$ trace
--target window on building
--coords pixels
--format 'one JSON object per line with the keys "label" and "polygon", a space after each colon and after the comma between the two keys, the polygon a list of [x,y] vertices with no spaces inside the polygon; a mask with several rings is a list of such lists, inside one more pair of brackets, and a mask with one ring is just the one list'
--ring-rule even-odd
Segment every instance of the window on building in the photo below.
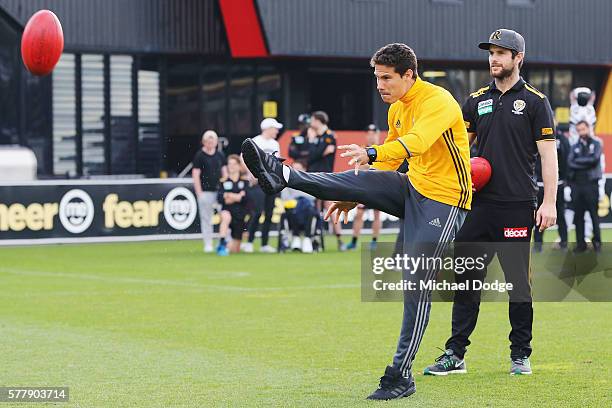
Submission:
{"label": "window on building", "polygon": [[104,104],[104,59],[102,55],[83,54],[81,58],[82,107],[82,116],[83,136],[82,149],[83,171],[84,175],[90,175],[105,174],[106,170],[105,165]]}
{"label": "window on building", "polygon": [[52,78],[53,88],[52,98],[53,116],[53,171],[55,175],[64,175],[69,177],[76,175],[76,159],[77,155],[76,146],[76,104],[75,81],[75,54],[62,54],[60,59],[53,72]]}
{"label": "window on building", "polygon": [[132,73],[133,57],[128,55],[112,55],[110,58],[110,97],[111,121],[110,125],[111,143],[111,170],[113,174],[134,174],[136,170],[136,138],[134,134],[134,121],[132,109]]}
{"label": "window on building", "polygon": [[203,70],[202,96],[203,100],[201,116],[202,124],[202,131],[209,129],[215,130],[219,135],[223,135],[227,133],[226,118],[227,98],[228,94],[227,79],[227,65],[217,64],[205,64]]}
{"label": "window on building", "polygon": [[185,136],[192,137],[200,134],[200,103],[199,80],[199,67],[197,63],[177,63],[175,64],[169,64],[167,77],[168,131],[169,137],[178,137]]}
{"label": "window on building", "polygon": [[230,136],[239,135],[251,135],[257,132],[254,121],[253,110],[253,105],[255,74],[253,67],[249,65],[238,65],[231,68],[230,93],[229,124],[229,132]]}
{"label": "window on building", "polygon": [[421,76],[427,81],[447,89],[461,105],[463,103],[469,94],[469,71],[460,69],[447,69],[445,70],[429,69],[422,72]]}
{"label": "window on building", "polygon": [[530,84],[543,93],[548,96],[550,95],[550,71],[546,69],[533,69],[528,71],[527,75],[528,81]]}
{"label": "window on building", "polygon": [[[274,67],[266,66],[259,66],[257,69],[257,92],[255,116],[256,123],[259,123],[265,116],[278,118],[282,117],[280,112],[281,92],[281,75]],[[264,113],[264,103],[266,103],[266,107],[268,111]]]}
{"label": "window on building", "polygon": [[[108,57],[92,54],[63,54],[52,75],[52,123],[53,167],[55,175],[64,175],[68,177],[107,174],[106,137],[110,137],[110,174],[144,174],[148,176],[159,176],[162,144],[160,130],[160,78],[158,57],[136,57],[129,55],[112,55]],[[108,78],[109,105],[105,105],[105,78],[107,72]],[[110,108],[109,126],[105,122],[105,106]],[[78,173],[82,162],[82,174]]]}
{"label": "window on building", "polygon": [[167,137],[165,149],[166,155],[166,167],[171,174],[178,174],[189,164],[199,145],[199,139],[202,132],[200,116],[201,108],[200,75],[200,63],[192,58],[191,62],[174,62],[169,64],[167,74],[167,87],[166,91],[167,99]]}
{"label": "window on building", "polygon": [[468,88],[468,94],[474,92],[483,87],[487,86],[492,80],[489,70],[483,69],[477,70],[470,70],[468,76],[469,76],[468,83],[469,84]]}
{"label": "window on building", "polygon": [[553,108],[560,107],[570,107],[570,102],[569,95],[572,89],[572,70],[554,70],[553,73],[552,89],[550,95],[550,101]]}
{"label": "window on building", "polygon": [[582,68],[578,69],[573,69],[573,88],[580,87],[587,87],[598,92],[603,84],[607,75],[607,70],[603,69]]}
{"label": "window on building", "polygon": [[370,70],[358,69],[348,69],[344,70],[333,67],[312,69],[308,74],[307,81],[310,86],[310,107],[312,111],[323,110],[330,116],[330,128],[337,130],[363,130],[372,121],[373,101],[372,93],[375,88],[373,75]]}
{"label": "window on building", "polygon": [[137,76],[138,86],[138,148],[137,173],[146,175],[150,177],[155,177],[159,176],[160,168],[161,148],[160,131],[160,90],[158,65],[156,59],[151,59],[141,58],[140,65]]}
{"label": "window on building", "polygon": [[25,117],[24,129],[22,132],[22,142],[33,151],[36,157],[38,174],[50,175],[52,172],[53,161],[52,154],[52,146],[53,142],[51,126],[53,122],[52,113],[52,76],[47,76],[43,77],[32,75],[26,75],[23,79],[25,82],[22,95],[25,103],[28,108],[22,113]]}

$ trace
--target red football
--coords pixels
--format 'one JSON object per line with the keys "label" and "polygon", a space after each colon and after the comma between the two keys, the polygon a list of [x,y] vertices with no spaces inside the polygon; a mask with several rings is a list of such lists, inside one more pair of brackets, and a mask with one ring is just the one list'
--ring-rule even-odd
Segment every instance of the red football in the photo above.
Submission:
{"label": "red football", "polygon": [[27,69],[35,75],[43,76],[49,74],[53,69],[57,63],[62,53],[64,46],[64,40],[62,28],[59,20],[55,14],[48,10],[41,10],[32,15],[26,25],[22,36],[21,45],[21,51],[23,62]]}
{"label": "red football", "polygon": [[479,157],[474,157],[470,159],[471,165],[471,177],[474,187],[476,191],[480,191],[487,184],[491,177],[492,171],[490,164],[485,158]]}

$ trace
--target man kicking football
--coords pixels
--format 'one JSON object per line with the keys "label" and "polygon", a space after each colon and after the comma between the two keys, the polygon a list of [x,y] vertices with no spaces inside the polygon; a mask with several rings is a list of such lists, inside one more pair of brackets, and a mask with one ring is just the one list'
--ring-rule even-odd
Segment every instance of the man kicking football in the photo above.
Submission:
{"label": "man kicking football", "polygon": [[[355,144],[338,147],[345,152],[340,156],[350,158],[349,164],[355,166],[355,170],[338,173],[309,173],[298,171],[282,164],[278,158],[264,152],[250,139],[243,141],[242,150],[245,163],[267,194],[274,194],[287,187],[303,191],[323,200],[338,201],[331,206],[326,216],[335,215],[336,220],[359,203],[404,219],[404,253],[411,254],[425,252],[424,256],[439,256],[460,228],[471,205],[471,186],[468,138],[460,107],[449,92],[442,88],[423,81],[418,77],[416,55],[406,44],[395,43],[384,46],[375,53],[370,62],[377,80],[377,88],[383,101],[391,105],[388,114],[389,135],[383,144],[364,148]],[[402,325],[396,352],[391,365],[387,367],[378,387],[368,399],[387,400],[411,395],[417,390],[411,372],[412,363],[424,333],[429,317],[431,293],[427,291],[405,291],[404,296],[404,309]],[[438,271],[432,270],[404,271],[403,280],[432,280]],[[407,175],[395,171],[404,159],[408,159],[410,171]],[[369,162],[377,171],[358,171],[359,166]]]}

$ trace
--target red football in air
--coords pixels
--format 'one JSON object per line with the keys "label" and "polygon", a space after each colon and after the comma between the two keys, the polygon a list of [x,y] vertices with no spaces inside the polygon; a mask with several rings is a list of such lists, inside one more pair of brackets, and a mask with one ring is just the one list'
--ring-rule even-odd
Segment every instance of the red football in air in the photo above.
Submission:
{"label": "red football in air", "polygon": [[477,192],[481,190],[487,184],[491,177],[492,171],[490,164],[485,158],[479,157],[474,157],[470,159],[471,165],[471,177],[474,187]]}
{"label": "red football in air", "polygon": [[53,69],[57,63],[62,53],[64,46],[64,41],[62,28],[59,20],[55,14],[48,10],[41,10],[32,15],[26,25],[22,36],[21,45],[21,53],[24,64],[29,71],[35,75],[43,76],[49,74]]}

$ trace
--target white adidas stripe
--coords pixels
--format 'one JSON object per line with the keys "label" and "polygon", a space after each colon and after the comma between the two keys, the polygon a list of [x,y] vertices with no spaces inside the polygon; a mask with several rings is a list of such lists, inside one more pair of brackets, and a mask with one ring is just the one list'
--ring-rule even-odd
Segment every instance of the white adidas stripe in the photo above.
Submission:
{"label": "white adidas stripe", "polygon": [[[422,301],[422,297],[423,293],[421,293],[418,303],[411,341],[407,349],[405,357],[400,366],[403,375],[405,376],[405,372],[407,367],[407,357],[413,352],[414,344],[414,340],[418,337],[424,316],[426,316],[426,311],[427,307],[426,303]],[[455,211],[457,207],[453,207],[449,213],[448,217],[439,239],[434,255],[439,252],[440,245],[444,240],[449,230],[449,226],[452,225],[451,222],[452,215]]]}
{"label": "white adidas stripe", "polygon": [[[421,314],[421,318],[418,331],[417,332],[417,340],[414,348],[412,351],[413,356],[405,360],[406,363],[404,368],[405,372],[410,370],[412,361],[419,347],[425,332],[425,319],[428,315],[431,303],[426,301],[430,291],[422,291],[418,302],[425,305]],[[440,244],[437,248],[434,256],[440,256],[443,252],[447,244],[449,243],[448,240],[454,228],[459,211],[459,208],[454,207],[456,211],[449,215],[450,224],[446,224],[450,227],[445,233],[445,237],[438,243]],[[425,278],[426,281],[433,279],[437,269],[428,269]]]}
{"label": "white adidas stripe", "polygon": [[[427,295],[427,291],[422,291],[419,298],[416,316],[412,334],[411,340],[400,368],[404,377],[411,366],[410,363],[419,346],[424,333],[425,319],[427,315],[428,309],[430,307],[429,302],[425,302]],[[433,255],[435,257],[439,256],[445,247],[446,242],[452,231],[459,211],[459,207],[452,207],[449,213],[448,217]],[[424,274],[427,281],[432,272],[436,270],[432,267]]]}
{"label": "white adidas stripe", "polygon": [[[415,346],[412,351],[412,357],[405,359],[403,364],[405,372],[411,370],[411,362],[419,347],[425,330],[425,319],[427,316],[431,307],[431,303],[426,301],[430,291],[422,291],[419,300],[419,305],[425,305],[425,307],[421,309],[422,311],[419,323],[419,329],[417,332]],[[455,207],[456,211],[449,215],[449,224],[447,224],[450,228],[445,232],[445,236],[443,240],[439,241],[439,245],[436,249],[434,256],[440,256],[444,250],[450,236],[455,225],[459,209]],[[431,280],[437,271],[434,269],[429,269],[425,276],[425,280]]]}

